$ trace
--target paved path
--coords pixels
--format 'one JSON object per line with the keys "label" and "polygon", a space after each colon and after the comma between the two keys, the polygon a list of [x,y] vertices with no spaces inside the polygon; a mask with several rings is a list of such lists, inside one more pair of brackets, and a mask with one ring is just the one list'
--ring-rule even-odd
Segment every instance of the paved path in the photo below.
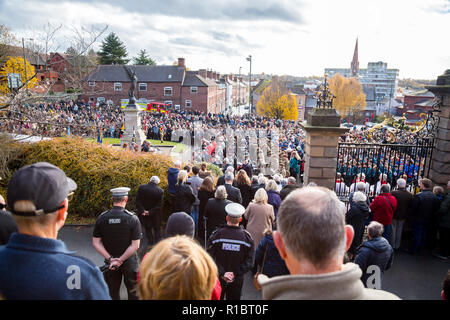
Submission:
{"label": "paved path", "polygon": [[[416,256],[412,256],[406,253],[400,252],[396,252],[392,269],[387,270],[383,278],[383,289],[399,296],[400,298],[410,300],[421,299],[425,300],[434,299],[440,299],[441,286],[442,281],[450,267],[450,260],[445,261],[435,258],[428,252]],[[76,253],[89,259],[99,266],[103,265],[103,258],[97,253],[92,245],[92,236],[93,226],[84,227],[64,226],[60,232],[58,238],[64,241],[69,249],[78,252]],[[260,292],[253,288],[253,281],[251,273],[247,273],[245,277],[244,286],[242,292],[242,300],[259,300],[262,298]],[[126,300],[126,290],[122,283],[121,294],[121,298]]]}

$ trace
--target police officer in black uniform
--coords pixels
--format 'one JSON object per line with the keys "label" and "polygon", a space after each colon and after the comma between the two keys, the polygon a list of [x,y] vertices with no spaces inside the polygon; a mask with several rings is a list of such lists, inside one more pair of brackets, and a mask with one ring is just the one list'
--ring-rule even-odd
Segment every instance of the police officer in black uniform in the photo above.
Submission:
{"label": "police officer in black uniform", "polygon": [[239,224],[242,220],[242,216],[246,209],[241,205],[237,203],[230,203],[225,207],[227,224],[215,230],[211,235],[208,242],[208,252],[214,259],[218,267],[219,275],[219,279],[222,287],[221,300],[225,299],[230,300],[240,300],[241,293],[244,279],[244,274],[252,268],[254,257],[254,242],[250,234]]}
{"label": "police officer in black uniform", "polygon": [[123,276],[125,285],[127,289],[129,300],[137,300],[137,275],[139,264],[137,253],[142,235],[141,225],[137,216],[132,212],[125,209],[130,188],[122,187],[111,189],[112,194],[113,208],[101,214],[96,222],[93,233],[93,244],[95,248],[105,259],[105,263],[109,263],[109,269],[104,272],[104,277],[109,289],[110,296],[114,300],[120,300],[120,288]]}

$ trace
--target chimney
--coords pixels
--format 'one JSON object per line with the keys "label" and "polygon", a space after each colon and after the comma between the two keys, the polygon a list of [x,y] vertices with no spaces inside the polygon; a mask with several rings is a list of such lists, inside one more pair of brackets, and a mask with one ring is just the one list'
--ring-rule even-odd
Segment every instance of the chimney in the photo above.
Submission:
{"label": "chimney", "polygon": [[212,73],[212,79],[216,80],[217,78],[217,74],[214,70]]}
{"label": "chimney", "polygon": [[184,69],[185,65],[185,58],[178,58],[178,67],[183,67]]}
{"label": "chimney", "polygon": [[212,78],[212,70],[207,70],[207,78],[213,79]]}
{"label": "chimney", "polygon": [[205,69],[199,69],[198,73],[201,77],[206,78],[207,76],[207,70]]}
{"label": "chimney", "polygon": [[218,71],[216,74],[216,80],[220,80],[220,74]]}

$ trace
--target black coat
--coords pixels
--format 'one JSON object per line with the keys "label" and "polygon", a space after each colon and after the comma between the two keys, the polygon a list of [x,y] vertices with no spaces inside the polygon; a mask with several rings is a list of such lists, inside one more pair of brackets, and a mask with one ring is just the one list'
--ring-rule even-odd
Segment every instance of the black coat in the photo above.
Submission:
{"label": "black coat", "polygon": [[394,191],[391,193],[397,200],[397,209],[394,213],[394,217],[393,218],[397,220],[403,220],[407,219],[411,209],[413,199],[413,195],[409,192],[408,191],[403,189],[404,190],[398,190]]}
{"label": "black coat", "polygon": [[266,275],[270,278],[275,276],[288,275],[289,271],[286,266],[284,261],[279,254],[278,250],[275,245],[272,235],[266,235],[257,246],[255,257],[255,263],[261,268],[264,259],[264,255],[267,247],[266,259],[263,268],[262,273]]}
{"label": "black coat", "polygon": [[297,185],[287,185],[283,187],[280,192],[280,197],[282,201],[293,191],[301,187]]}
{"label": "black coat", "polygon": [[239,189],[231,185],[226,183],[225,185],[226,191],[228,195],[227,199],[233,202],[237,203],[242,204],[242,197],[241,193]]}
{"label": "black coat", "polygon": [[363,238],[365,226],[365,223],[370,214],[370,210],[366,202],[356,202],[349,210],[346,215],[346,224],[352,225],[354,232],[354,238],[351,245],[349,249],[349,253],[355,254],[357,249],[361,245]]}
{"label": "black coat", "polygon": [[0,210],[0,245],[4,245],[7,244],[12,233],[18,232],[18,227],[14,219],[10,213],[8,211]]}
{"label": "black coat", "polygon": [[[161,217],[163,204],[164,191],[158,187],[156,183],[151,182],[147,184],[141,185],[138,189],[136,200],[137,215],[138,215],[142,223],[146,226],[149,224],[160,225],[161,221]],[[141,216],[144,210],[149,212],[149,216]]]}
{"label": "black coat", "polygon": [[423,223],[429,223],[434,213],[436,213],[440,206],[440,202],[438,198],[434,195],[432,191],[428,190],[425,190],[420,193],[414,196],[412,204],[412,214],[416,222]]}
{"label": "black coat", "polygon": [[205,228],[204,227],[204,221],[206,205],[209,199],[214,198],[214,191],[209,192],[204,190],[199,190],[198,193],[198,197],[200,202],[199,205],[198,227],[198,234],[203,237],[204,235]]}
{"label": "black coat", "polygon": [[225,224],[226,224],[226,218],[227,214],[225,210],[225,206],[233,202],[226,199],[219,199],[213,198],[208,200],[205,209],[205,216],[207,220],[207,239],[215,229]]}
{"label": "black coat", "polygon": [[242,198],[242,204],[246,209],[248,205],[253,199],[253,195],[251,186],[246,184],[242,184],[244,185],[239,185],[236,187],[240,190]]}
{"label": "black coat", "polygon": [[195,196],[192,189],[190,185],[184,184],[179,184],[179,183],[175,185],[175,195],[173,208],[173,212],[184,212],[190,215],[192,208],[193,204],[195,201]]}

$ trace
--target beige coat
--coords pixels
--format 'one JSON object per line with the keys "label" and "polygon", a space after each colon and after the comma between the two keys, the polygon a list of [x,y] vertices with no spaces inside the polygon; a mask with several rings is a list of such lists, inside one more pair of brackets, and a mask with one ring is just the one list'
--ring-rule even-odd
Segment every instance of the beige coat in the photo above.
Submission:
{"label": "beige coat", "polygon": [[399,297],[391,293],[381,290],[371,289],[365,288],[361,280],[362,272],[358,265],[352,263],[348,263],[343,266],[341,271],[317,275],[294,275],[278,276],[270,278],[264,275],[258,276],[258,281],[262,287],[262,291],[263,299],[268,300],[399,300]]}
{"label": "beige coat", "polygon": [[269,204],[259,204],[252,201],[248,206],[244,214],[244,218],[247,220],[247,224],[246,229],[251,235],[254,241],[255,247],[255,251],[259,243],[264,236],[264,231],[269,228],[271,231],[273,223],[275,219],[274,213],[273,206]]}

